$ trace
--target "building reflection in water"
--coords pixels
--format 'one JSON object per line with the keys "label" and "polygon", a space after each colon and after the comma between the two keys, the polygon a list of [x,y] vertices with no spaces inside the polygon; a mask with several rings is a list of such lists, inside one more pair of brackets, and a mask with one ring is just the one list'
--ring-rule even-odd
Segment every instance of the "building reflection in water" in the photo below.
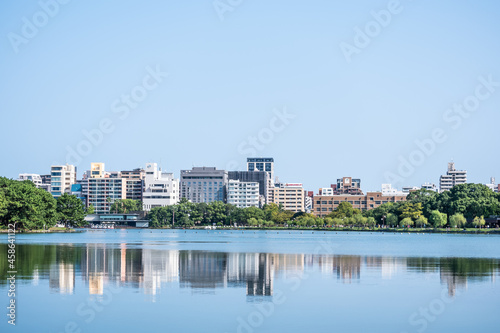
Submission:
{"label": "building reflection in water", "polygon": [[335,256],[333,263],[333,269],[337,274],[337,278],[345,282],[349,283],[353,280],[360,280],[361,264],[361,256]]}
{"label": "building reflection in water", "polygon": [[[66,263],[51,263],[49,269],[49,287],[51,292],[55,292],[63,294],[74,294],[75,278],[75,269],[74,264]],[[38,281],[38,269],[36,276]]]}
{"label": "building reflection in water", "polygon": [[[364,269],[380,274],[383,279],[390,279],[399,274],[417,273],[422,274],[439,274],[441,283],[447,284],[449,296],[455,295],[457,288],[466,288],[469,281],[490,279],[494,282],[495,277],[499,272],[499,260],[464,258],[375,257],[346,255],[271,254],[267,253],[230,253],[222,252],[166,250],[131,247],[124,243],[117,246],[108,246],[104,244],[88,244],[84,247],[61,247],[48,264],[36,263],[30,272],[32,281],[48,277],[51,292],[70,294],[74,293],[76,276],[80,274],[91,295],[103,295],[106,284],[131,287],[142,289],[145,294],[156,296],[164,285],[170,283],[178,283],[181,288],[189,288],[196,292],[213,292],[218,288],[245,288],[247,296],[273,296],[274,278],[286,279],[290,276],[299,277],[307,270],[316,269],[323,274],[336,276],[338,280],[347,283],[360,280]],[[59,253],[65,255],[60,258]]]}

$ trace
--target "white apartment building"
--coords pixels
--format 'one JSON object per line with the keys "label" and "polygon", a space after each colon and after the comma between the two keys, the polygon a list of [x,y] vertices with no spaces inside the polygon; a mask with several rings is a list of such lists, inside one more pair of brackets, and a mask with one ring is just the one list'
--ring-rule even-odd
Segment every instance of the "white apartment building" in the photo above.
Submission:
{"label": "white apartment building", "polygon": [[303,187],[301,183],[289,183],[285,184],[277,183],[273,189],[272,187],[272,195],[270,201],[279,205],[281,204],[285,210],[289,210],[295,212],[300,212],[305,210],[304,207],[305,202],[304,193]]}
{"label": "white apartment building", "polygon": [[447,175],[442,175],[440,178],[440,190],[441,192],[449,190],[454,186],[460,184],[465,184],[467,181],[467,171],[461,170],[456,170],[454,164],[454,162],[450,162],[449,164],[448,162],[448,170],[446,174]]}
{"label": "white apartment building", "polygon": [[43,183],[42,180],[41,176],[39,174],[23,173],[18,175],[18,181],[22,181],[29,180],[33,182],[37,188],[41,187],[42,183]]}
{"label": "white apartment building", "polygon": [[[406,195],[409,193],[410,189],[409,188],[407,192],[399,191],[398,189],[394,188],[393,189],[391,184],[382,184],[381,188],[381,192],[383,196],[398,195]],[[410,188],[413,189],[417,189],[415,188]]]}
{"label": "white apartment building", "polygon": [[227,197],[227,203],[234,205],[239,208],[255,207],[259,207],[259,182],[242,182],[238,180],[229,180],[228,184]]}
{"label": "white apartment building", "polygon": [[174,178],[173,173],[164,173],[158,168],[157,163],[147,163],[146,166],[145,173],[143,199],[143,207],[145,211],[149,211],[153,208],[158,207],[162,207],[175,204],[179,202],[179,180]]}
{"label": "white apartment building", "polygon": [[77,175],[76,172],[76,167],[72,165],[67,164],[65,165],[57,165],[51,166],[51,194],[56,198],[60,196],[65,193],[71,193],[71,185],[75,184]]}
{"label": "white apartment building", "polygon": [[488,188],[495,192],[499,189],[498,188],[495,183],[495,178],[493,177],[490,178],[490,183],[485,184]]}
{"label": "white apartment building", "polygon": [[439,190],[435,183],[431,183],[425,182],[427,183],[422,184],[421,188],[424,189],[436,192],[440,191]]}
{"label": "white apartment building", "polygon": [[304,208],[306,213],[311,213],[313,208],[313,198],[306,195],[305,194]]}
{"label": "white apartment building", "polygon": [[408,194],[412,191],[419,190],[420,188],[416,186],[404,186],[403,185],[402,190],[403,195],[407,195]]}

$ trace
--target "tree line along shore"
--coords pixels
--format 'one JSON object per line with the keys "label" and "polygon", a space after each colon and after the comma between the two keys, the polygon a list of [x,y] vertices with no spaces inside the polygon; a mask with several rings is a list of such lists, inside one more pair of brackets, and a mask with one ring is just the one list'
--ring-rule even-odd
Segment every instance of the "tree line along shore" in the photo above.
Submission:
{"label": "tree line along shore", "polygon": [[[153,208],[147,215],[150,228],[170,228],[174,227],[191,228],[201,226],[261,228],[304,228],[334,230],[380,230],[439,231],[488,229],[492,231],[498,227],[498,219],[492,217],[500,215],[500,195],[482,184],[460,184],[448,191],[440,193],[422,189],[411,192],[404,201],[393,203],[386,203],[374,209],[361,212],[348,202],[344,202],[322,219],[310,213],[288,211],[273,203],[265,205],[261,208],[255,207],[241,208],[218,201],[207,203],[192,203],[183,198],[177,205]],[[0,177],[0,228],[5,229],[14,224],[19,231],[47,230],[61,223],[67,227],[86,227],[85,215],[95,213],[92,206],[86,208],[80,199],[73,195],[65,194],[55,200],[50,193],[38,188],[30,181],[19,181]],[[128,213],[142,210],[141,201],[124,199],[115,201],[110,208],[110,213]]]}

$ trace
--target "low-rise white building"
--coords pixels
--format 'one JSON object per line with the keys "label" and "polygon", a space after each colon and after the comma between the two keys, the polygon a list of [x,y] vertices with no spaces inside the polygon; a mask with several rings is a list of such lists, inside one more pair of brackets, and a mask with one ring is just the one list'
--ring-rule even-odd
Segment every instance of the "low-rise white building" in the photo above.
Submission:
{"label": "low-rise white building", "polygon": [[255,207],[259,207],[259,182],[242,182],[238,180],[229,180],[228,184],[227,195],[227,203],[234,205],[239,208]]}
{"label": "low-rise white building", "polygon": [[39,174],[23,173],[18,175],[18,181],[22,181],[29,180],[33,182],[38,188],[43,184],[42,179],[40,175]]}
{"label": "low-rise white building", "polygon": [[399,191],[398,189],[394,188],[393,189],[391,184],[382,184],[381,188],[381,192],[383,196],[387,196],[396,195],[400,196],[401,195],[406,195],[410,192],[409,191],[404,193],[403,191]]}
{"label": "low-rise white building", "polygon": [[402,192],[405,196],[406,195],[413,191],[421,189],[419,187],[415,186],[403,186],[402,188]]}
{"label": "low-rise white building", "polygon": [[436,192],[439,192],[439,190],[436,184],[432,183],[431,183],[425,182],[427,183],[422,184],[421,188],[424,189]]}
{"label": "low-rise white building", "polygon": [[334,189],[330,187],[331,188],[320,188],[319,191],[319,195],[329,196],[333,196],[334,194]]}
{"label": "low-rise white building", "polygon": [[179,202],[179,180],[174,178],[173,173],[164,173],[158,168],[157,163],[147,163],[145,171],[146,173],[144,181],[143,204],[144,211],[149,211],[153,208],[158,207],[162,207],[175,204]]}
{"label": "low-rise white building", "polygon": [[498,188],[495,183],[495,178],[493,177],[490,178],[490,183],[485,184],[488,188],[495,192],[498,191]]}

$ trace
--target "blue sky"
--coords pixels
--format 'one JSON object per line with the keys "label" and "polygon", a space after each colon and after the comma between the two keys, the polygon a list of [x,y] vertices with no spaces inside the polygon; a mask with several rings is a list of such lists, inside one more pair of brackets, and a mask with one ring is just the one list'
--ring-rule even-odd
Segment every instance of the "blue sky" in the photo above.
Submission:
{"label": "blue sky", "polygon": [[[147,162],[161,162],[163,168],[179,176],[179,170],[201,165],[244,170],[248,152],[275,158],[275,172],[283,182],[301,182],[310,190],[326,187],[342,176],[361,178],[363,190],[377,190],[390,179],[396,186],[437,182],[453,157],[457,168],[468,170],[469,181],[483,183],[495,175],[500,181],[499,154],[500,56],[500,4],[496,1],[451,1],[402,0],[396,5],[389,1],[235,1],[73,1],[63,4],[54,1],[11,1],[0,3],[0,106],[2,129],[0,133],[1,175],[14,178],[21,172],[48,173],[51,164],[78,160],[79,177],[94,162],[106,162],[106,170],[124,170],[142,166]],[[471,111],[447,111],[466,100]],[[358,50],[347,58],[341,47],[348,44]],[[137,103],[127,105],[122,96],[133,94]],[[83,130],[95,134],[93,144],[85,137]],[[421,149],[415,141],[428,143]],[[79,156],[67,155],[71,149]]]}

